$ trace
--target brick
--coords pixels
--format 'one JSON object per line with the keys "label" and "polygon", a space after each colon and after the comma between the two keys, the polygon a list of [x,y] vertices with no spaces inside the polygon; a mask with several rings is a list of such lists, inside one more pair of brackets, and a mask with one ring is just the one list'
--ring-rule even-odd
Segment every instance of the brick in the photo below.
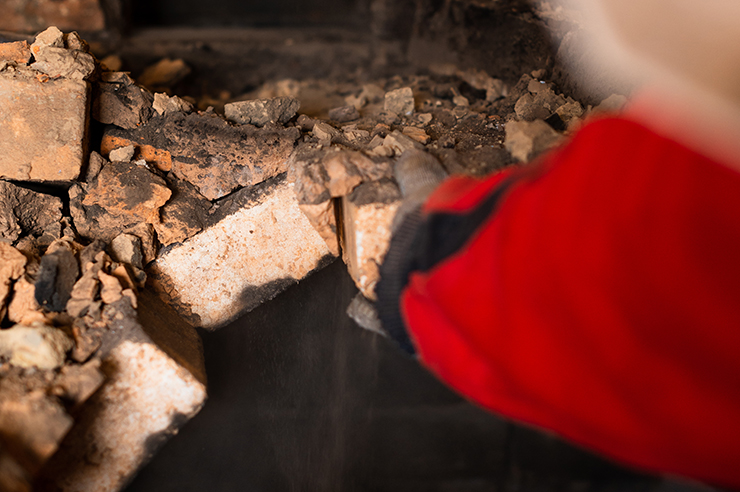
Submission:
{"label": "brick", "polygon": [[61,182],[73,180],[79,176],[86,152],[86,139],[89,85],[84,80],[50,79],[46,76],[37,78],[38,72],[27,68],[7,68],[0,73],[0,177],[14,180],[57,181]]}
{"label": "brick", "polygon": [[108,492],[122,489],[165,441],[200,410],[206,398],[205,375],[200,338],[193,328],[179,320],[176,314],[155,297],[144,292],[139,298],[138,317],[126,297],[105,309],[104,314],[109,331],[117,333],[117,337],[108,337],[102,348],[102,367],[107,376],[105,383],[81,408],[74,424],[44,469],[39,484],[39,490],[58,490],[72,492]]}
{"label": "brick", "polygon": [[29,190],[12,184],[8,182],[0,181],[0,225],[0,241],[14,243],[22,235],[31,236],[37,240],[40,245],[49,245],[53,241],[61,237],[62,202],[59,198]]}
{"label": "brick", "polygon": [[379,266],[382,262],[390,244],[392,220],[401,202],[401,195],[397,186],[388,178],[361,184],[350,194],[342,198],[343,226],[343,257],[353,280],[364,296],[372,300],[376,300],[375,287],[379,279]]}
{"label": "brick", "polygon": [[294,117],[300,107],[300,102],[296,99],[287,95],[268,99],[261,99],[242,101],[226,104],[224,108],[226,117],[229,120],[241,124],[249,124],[261,127],[269,123],[276,124],[284,124]]}
{"label": "brick", "polygon": [[251,188],[240,190],[218,204],[218,209],[212,216],[213,222],[204,231],[161,254],[148,271],[154,287],[191,322],[209,329],[220,327],[267,300],[322,266],[332,258],[329,248],[299,208],[292,184],[281,176]]}
{"label": "brick", "polygon": [[30,47],[27,41],[16,41],[18,42],[0,43],[0,60],[6,60],[15,62],[21,64],[27,64],[30,59],[31,55]]}
{"label": "brick", "polygon": [[103,136],[101,143],[101,153],[105,156],[109,156],[110,152],[116,149],[133,145],[135,150],[133,160],[143,159],[152,164],[159,169],[165,172],[169,172],[172,167],[172,160],[171,155],[167,150],[158,149],[151,145],[145,144],[119,136],[115,136],[107,133]]}
{"label": "brick", "polygon": [[31,33],[40,31],[51,25],[56,26],[63,30],[70,30],[93,31],[102,30],[105,26],[105,20],[103,10],[99,0],[65,0],[45,1],[7,0],[2,2],[3,14],[0,18],[0,30]]}
{"label": "brick", "polygon": [[152,115],[153,95],[146,89],[138,85],[124,72],[104,72],[101,76],[101,81],[96,84],[92,107],[92,116],[98,121],[105,124],[111,124],[128,129],[134,129],[146,123]]}

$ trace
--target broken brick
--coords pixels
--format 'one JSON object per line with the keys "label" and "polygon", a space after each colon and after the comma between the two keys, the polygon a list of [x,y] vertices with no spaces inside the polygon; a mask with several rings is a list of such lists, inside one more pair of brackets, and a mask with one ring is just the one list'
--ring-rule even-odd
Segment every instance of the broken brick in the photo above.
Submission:
{"label": "broken brick", "polygon": [[61,238],[62,201],[58,198],[29,190],[4,181],[0,181],[0,241],[13,243],[22,235],[29,235],[37,239],[41,245],[49,245],[53,240]]}
{"label": "broken brick", "polygon": [[184,241],[201,231],[205,226],[211,206],[210,202],[200,195],[193,185],[185,181],[177,179],[170,179],[169,184],[173,192],[171,199],[160,209],[160,222],[154,224],[159,242],[164,246]]}
{"label": "broken brick", "polygon": [[105,165],[93,182],[85,185],[73,185],[69,191],[71,212],[78,231],[83,237],[94,238],[110,241],[119,234],[140,223],[159,223],[159,210],[170,197],[171,193],[164,180],[145,167],[134,163],[112,162]]}
{"label": "broken brick", "polygon": [[283,125],[292,119],[295,115],[300,107],[300,101],[290,96],[282,96],[269,99],[261,99],[235,102],[224,105],[225,116],[229,120],[241,124],[251,124],[259,127],[264,126],[269,123]]}
{"label": "broken brick", "polygon": [[220,202],[217,210],[212,216],[213,223],[198,234],[161,254],[148,270],[153,286],[185,316],[195,324],[211,329],[220,327],[275,295],[320,267],[331,257],[328,247],[300,210],[292,185],[282,176],[248,189],[242,189]]}
{"label": "broken brick", "polygon": [[47,75],[52,78],[62,77],[83,80],[89,78],[94,72],[96,68],[95,60],[93,56],[83,51],[52,47],[47,47],[41,49],[34,53],[35,62],[30,67]]}
{"label": "broken brick", "polygon": [[6,358],[10,364],[18,367],[44,369],[55,369],[63,365],[67,352],[73,347],[73,341],[60,329],[37,323],[29,326],[23,325],[16,325],[8,329],[0,330],[0,356]]}
{"label": "broken brick", "polygon": [[0,60],[5,60],[12,61],[19,64],[27,64],[31,57],[31,53],[29,45],[27,41],[18,41],[16,42],[0,43]]}
{"label": "broken brick", "polygon": [[96,84],[92,107],[92,116],[98,121],[105,124],[111,124],[128,129],[133,129],[147,122],[152,114],[153,95],[144,88],[136,84],[126,72],[104,72],[101,76],[101,81]]}
{"label": "broken brick", "polygon": [[79,274],[79,269],[74,251],[69,243],[64,240],[59,240],[51,244],[41,259],[40,266],[35,284],[35,298],[40,306],[54,312],[60,312],[64,310]]}
{"label": "broken brick", "polygon": [[172,167],[172,160],[171,155],[168,151],[156,148],[152,145],[145,144],[119,136],[114,135],[111,133],[117,131],[113,128],[109,128],[105,133],[101,142],[101,154],[109,156],[110,152],[116,149],[133,145],[135,149],[134,160],[144,159],[147,163],[151,163],[158,169],[165,172],[169,172]]}
{"label": "broken brick", "polygon": [[0,114],[0,140],[3,150],[0,154],[0,177],[18,180],[57,181],[71,181],[79,176],[85,154],[89,86],[86,81],[66,78],[50,79],[43,82],[37,78],[38,72],[28,68],[20,67],[13,70],[0,71],[0,106],[3,110]]}
{"label": "broken brick", "polygon": [[363,183],[350,194],[342,198],[343,224],[343,256],[347,264],[349,273],[364,296],[371,300],[375,299],[375,287],[379,279],[379,266],[383,260],[390,244],[391,225],[396,212],[401,203],[401,194],[397,186],[389,179]]}

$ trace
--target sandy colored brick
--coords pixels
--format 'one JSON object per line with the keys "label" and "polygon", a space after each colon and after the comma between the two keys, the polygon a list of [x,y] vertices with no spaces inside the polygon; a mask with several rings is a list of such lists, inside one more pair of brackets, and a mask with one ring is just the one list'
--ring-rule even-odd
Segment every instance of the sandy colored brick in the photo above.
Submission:
{"label": "sandy colored brick", "polygon": [[153,279],[155,287],[196,324],[212,330],[220,327],[267,300],[322,266],[332,257],[327,245],[300,210],[292,185],[285,178],[279,177],[249,189],[241,190],[220,203],[212,224],[199,234],[174,247],[159,257],[148,272]]}
{"label": "sandy colored brick", "polygon": [[44,470],[39,489],[72,492],[109,492],[121,490],[167,439],[200,410],[206,398],[205,376],[200,338],[193,328],[180,321],[176,314],[155,297],[144,294],[139,298],[138,321],[126,298],[110,308],[108,326],[119,333],[120,338],[103,346],[102,368],[107,377],[106,382],[83,406],[73,426]]}
{"label": "sandy colored brick", "polygon": [[389,247],[391,235],[391,225],[395,214],[401,203],[401,194],[396,185],[389,178],[377,181],[364,183],[356,188],[352,193],[342,198],[343,224],[343,257],[353,280],[365,297],[375,300],[375,287],[379,279],[379,266],[382,262]]}
{"label": "sandy colored brick", "polygon": [[0,177],[8,179],[43,181],[69,181],[78,177],[85,157],[89,85],[84,80],[50,79],[46,76],[37,78],[38,73],[32,70],[19,68],[0,71]]}

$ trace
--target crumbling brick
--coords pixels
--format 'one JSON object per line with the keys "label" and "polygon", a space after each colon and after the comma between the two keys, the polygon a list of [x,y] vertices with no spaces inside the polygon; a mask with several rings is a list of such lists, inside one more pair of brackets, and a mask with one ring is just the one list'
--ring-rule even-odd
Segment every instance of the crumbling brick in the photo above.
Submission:
{"label": "crumbling brick", "polygon": [[40,73],[25,67],[10,68],[0,71],[0,105],[3,109],[0,113],[0,140],[2,147],[0,154],[0,177],[18,180],[59,181],[69,181],[78,178],[84,160],[86,137],[89,87],[85,80],[63,78],[53,79],[37,77]]}
{"label": "crumbling brick", "polygon": [[5,60],[12,61],[19,64],[27,64],[31,57],[30,47],[27,41],[16,41],[18,42],[0,43],[0,60]]}
{"label": "crumbling brick", "polygon": [[58,198],[29,190],[4,181],[0,181],[0,242],[15,243],[21,235],[34,237],[41,245],[49,245],[53,240],[61,238],[62,201]]}
{"label": "crumbling brick", "polygon": [[104,72],[101,76],[101,81],[97,83],[92,106],[92,116],[98,121],[105,124],[111,124],[128,129],[133,129],[147,122],[152,114],[153,95],[147,90],[136,84],[126,72]]}
{"label": "crumbling brick", "polygon": [[295,98],[287,96],[281,96],[273,98],[242,101],[226,104],[224,107],[225,115],[228,120],[241,124],[249,124],[261,127],[267,125],[268,123],[284,125],[294,117],[300,107],[300,102]]}
{"label": "crumbling brick", "polygon": [[102,347],[102,367],[107,376],[106,382],[82,407],[74,425],[67,434],[56,453],[46,465],[38,484],[40,490],[59,490],[73,492],[110,492],[120,490],[163,443],[201,409],[206,397],[205,376],[200,338],[194,329],[179,321],[177,315],[155,298],[143,292],[140,298],[138,320],[128,298],[124,297],[104,309],[103,316],[110,331],[118,334]]}
{"label": "crumbling brick", "polygon": [[278,177],[249,189],[240,190],[221,202],[212,217],[213,222],[202,232],[165,252],[153,263],[148,272],[155,288],[195,324],[211,329],[220,327],[275,295],[320,267],[331,258],[329,248],[300,210],[291,184],[283,177]]}
{"label": "crumbling brick", "polygon": [[343,256],[351,276],[363,295],[369,299],[375,300],[375,287],[379,279],[379,266],[382,262],[389,247],[393,217],[401,203],[401,194],[396,184],[388,178],[361,184],[353,192],[342,199],[343,222]]}

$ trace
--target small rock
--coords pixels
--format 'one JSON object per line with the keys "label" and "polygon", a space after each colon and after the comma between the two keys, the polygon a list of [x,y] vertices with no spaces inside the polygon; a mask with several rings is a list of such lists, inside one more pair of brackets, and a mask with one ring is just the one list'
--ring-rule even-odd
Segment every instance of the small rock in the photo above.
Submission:
{"label": "small rock", "polygon": [[122,291],[123,289],[120,282],[115,276],[107,274],[101,271],[97,274],[102,286],[100,293],[100,297],[103,303],[110,305],[118,301],[122,298]]}
{"label": "small rock", "polygon": [[90,77],[95,71],[96,67],[94,57],[85,51],[69,50],[64,48],[50,47],[44,47],[34,53],[35,62],[30,67],[48,75],[52,78],[62,77],[66,78],[84,80]]}
{"label": "small rock", "polygon": [[370,132],[365,130],[361,130],[356,128],[348,128],[344,127],[344,135],[347,140],[351,142],[367,142],[370,138]]}
{"label": "small rock", "polygon": [[296,123],[300,127],[302,131],[312,131],[315,124],[316,120],[307,116],[302,114],[298,116]]}
{"label": "small rock", "polygon": [[87,42],[79,36],[79,35],[75,30],[64,35],[65,42],[67,49],[89,52],[89,46]]}
{"label": "small rock", "polygon": [[[561,95],[556,94],[550,87],[543,87],[535,94],[528,92],[519,98],[516,103],[514,108],[517,116],[522,120],[527,121],[533,121],[536,119],[545,119],[555,112],[568,101]],[[529,84],[533,82],[540,83],[536,81],[530,81]]]}
{"label": "small rock", "polygon": [[35,56],[42,48],[53,47],[64,48],[64,34],[56,26],[52,26],[37,35],[34,42],[31,46],[31,51]]}
{"label": "small rock", "polygon": [[173,193],[172,197],[160,210],[161,222],[154,224],[158,239],[163,246],[182,242],[203,230],[206,224],[211,203],[198,192],[193,185],[183,180],[173,179],[169,183]]}
{"label": "small rock", "polygon": [[153,90],[172,87],[188,75],[191,71],[190,67],[181,59],[175,59],[165,58],[152,65],[147,67],[137,79],[138,83]]}
{"label": "small rock", "polygon": [[340,123],[352,121],[356,120],[360,118],[360,114],[354,106],[344,106],[329,110],[328,115],[329,119]]}
{"label": "small rock", "polygon": [[47,245],[61,236],[62,203],[59,198],[29,190],[4,181],[0,181],[0,242],[14,243],[22,234],[31,235],[39,240],[42,245]]}
{"label": "small rock", "polygon": [[457,75],[475,89],[486,91],[486,101],[492,102],[499,98],[507,95],[507,90],[503,81],[499,79],[495,79],[483,71],[473,69],[463,72],[457,72]]}
{"label": "small rock", "polygon": [[0,60],[5,60],[14,62],[20,64],[27,64],[31,57],[31,51],[27,41],[16,41],[18,42],[0,43]]}
{"label": "small rock", "polygon": [[379,136],[383,138],[387,136],[390,132],[391,134],[391,129],[389,125],[381,123],[378,123],[374,128],[371,133],[371,137]]}
{"label": "small rock", "polygon": [[340,197],[348,194],[358,185],[363,181],[363,178],[353,161],[353,157],[368,159],[360,154],[345,152],[337,152],[324,159],[323,164],[329,178],[327,185],[330,193],[332,197]]}
{"label": "small rock", "polygon": [[345,101],[348,105],[353,107],[357,110],[361,109],[367,105],[368,101],[366,97],[361,94],[356,96],[352,95],[345,97]]}
{"label": "small rock", "polygon": [[453,104],[456,106],[468,107],[469,105],[469,100],[465,97],[461,95],[457,95],[453,97]]}
{"label": "small rock", "polygon": [[104,165],[105,165],[106,161],[98,152],[92,151],[89,158],[87,170],[85,177],[85,181],[88,183],[92,182],[98,175]]}
{"label": "small rock", "polygon": [[9,320],[14,323],[25,324],[29,324],[37,322],[44,322],[46,318],[35,298],[35,286],[25,276],[21,276],[14,284],[13,295],[12,299],[7,309],[7,315]]}
{"label": "small rock", "polygon": [[72,402],[74,407],[76,407],[83,403],[100,387],[105,380],[105,376],[100,369],[101,363],[99,359],[94,359],[83,365],[65,365],[61,370],[54,382],[53,394],[54,394]]}
{"label": "small rock", "polygon": [[432,122],[433,116],[433,115],[429,113],[421,113],[417,115],[417,121],[423,126],[425,126]]}
{"label": "small rock", "polygon": [[558,144],[561,140],[562,136],[552,129],[548,124],[541,120],[536,120],[532,122],[521,121],[511,121],[506,124],[506,137],[504,145],[514,158],[522,162],[529,162],[541,153]]}
{"label": "small rock", "polygon": [[408,136],[396,130],[395,130],[385,138],[383,146],[392,149],[396,155],[400,155],[409,150],[416,149],[423,150],[423,146],[418,142],[412,139]]}
{"label": "small rock", "polygon": [[110,242],[110,251],[112,259],[118,262],[126,264],[136,268],[140,270],[144,267],[142,250],[141,249],[141,239],[134,235],[130,234],[120,234]]}
{"label": "small rock", "polygon": [[261,99],[237,102],[226,104],[224,107],[226,118],[233,122],[241,124],[251,124],[260,127],[270,123],[283,125],[295,116],[300,106],[300,102],[295,98],[288,96],[282,96],[269,99]]}
{"label": "small rock", "polygon": [[50,245],[46,253],[41,259],[40,265],[35,286],[35,299],[40,306],[50,311],[59,312],[64,310],[67,302],[71,297],[71,293],[79,274],[79,268],[73,249],[67,241],[59,240]]}
{"label": "small rock", "polygon": [[92,115],[98,121],[105,124],[111,124],[128,129],[133,129],[147,122],[152,114],[153,97],[150,92],[134,83],[133,79],[123,72],[104,72],[101,76],[101,81],[97,84],[92,109]]}
{"label": "small rock", "polygon": [[100,271],[102,265],[98,264],[96,267],[88,268],[74,285],[71,294],[70,302],[74,300],[91,302],[95,300],[99,290],[98,272]]}
{"label": "small rock", "polygon": [[113,150],[109,153],[109,157],[110,161],[115,162],[121,162],[126,163],[130,162],[134,155],[135,151],[133,144],[125,147],[123,147]]}
{"label": "small rock", "polygon": [[403,130],[403,134],[422,144],[426,145],[431,141],[431,137],[422,129],[415,127],[404,127]]}
{"label": "small rock", "polygon": [[312,132],[315,137],[319,139],[319,143],[325,146],[330,145],[333,139],[339,136],[339,131],[327,123],[321,122],[317,122],[314,126]]}
{"label": "small rock", "polygon": [[386,112],[392,113],[398,115],[410,115],[414,110],[414,102],[413,91],[409,86],[402,88],[387,92],[385,96],[384,108]]}
{"label": "small rock", "polygon": [[35,367],[39,369],[55,369],[63,365],[67,352],[73,347],[73,342],[62,330],[37,323],[29,326],[19,324],[5,330],[0,330],[0,356],[7,358],[11,365],[26,368]]}
{"label": "small rock", "polygon": [[158,114],[163,115],[174,112],[190,113],[194,110],[194,106],[192,104],[177,96],[169,96],[163,93],[154,93],[153,108]]}

